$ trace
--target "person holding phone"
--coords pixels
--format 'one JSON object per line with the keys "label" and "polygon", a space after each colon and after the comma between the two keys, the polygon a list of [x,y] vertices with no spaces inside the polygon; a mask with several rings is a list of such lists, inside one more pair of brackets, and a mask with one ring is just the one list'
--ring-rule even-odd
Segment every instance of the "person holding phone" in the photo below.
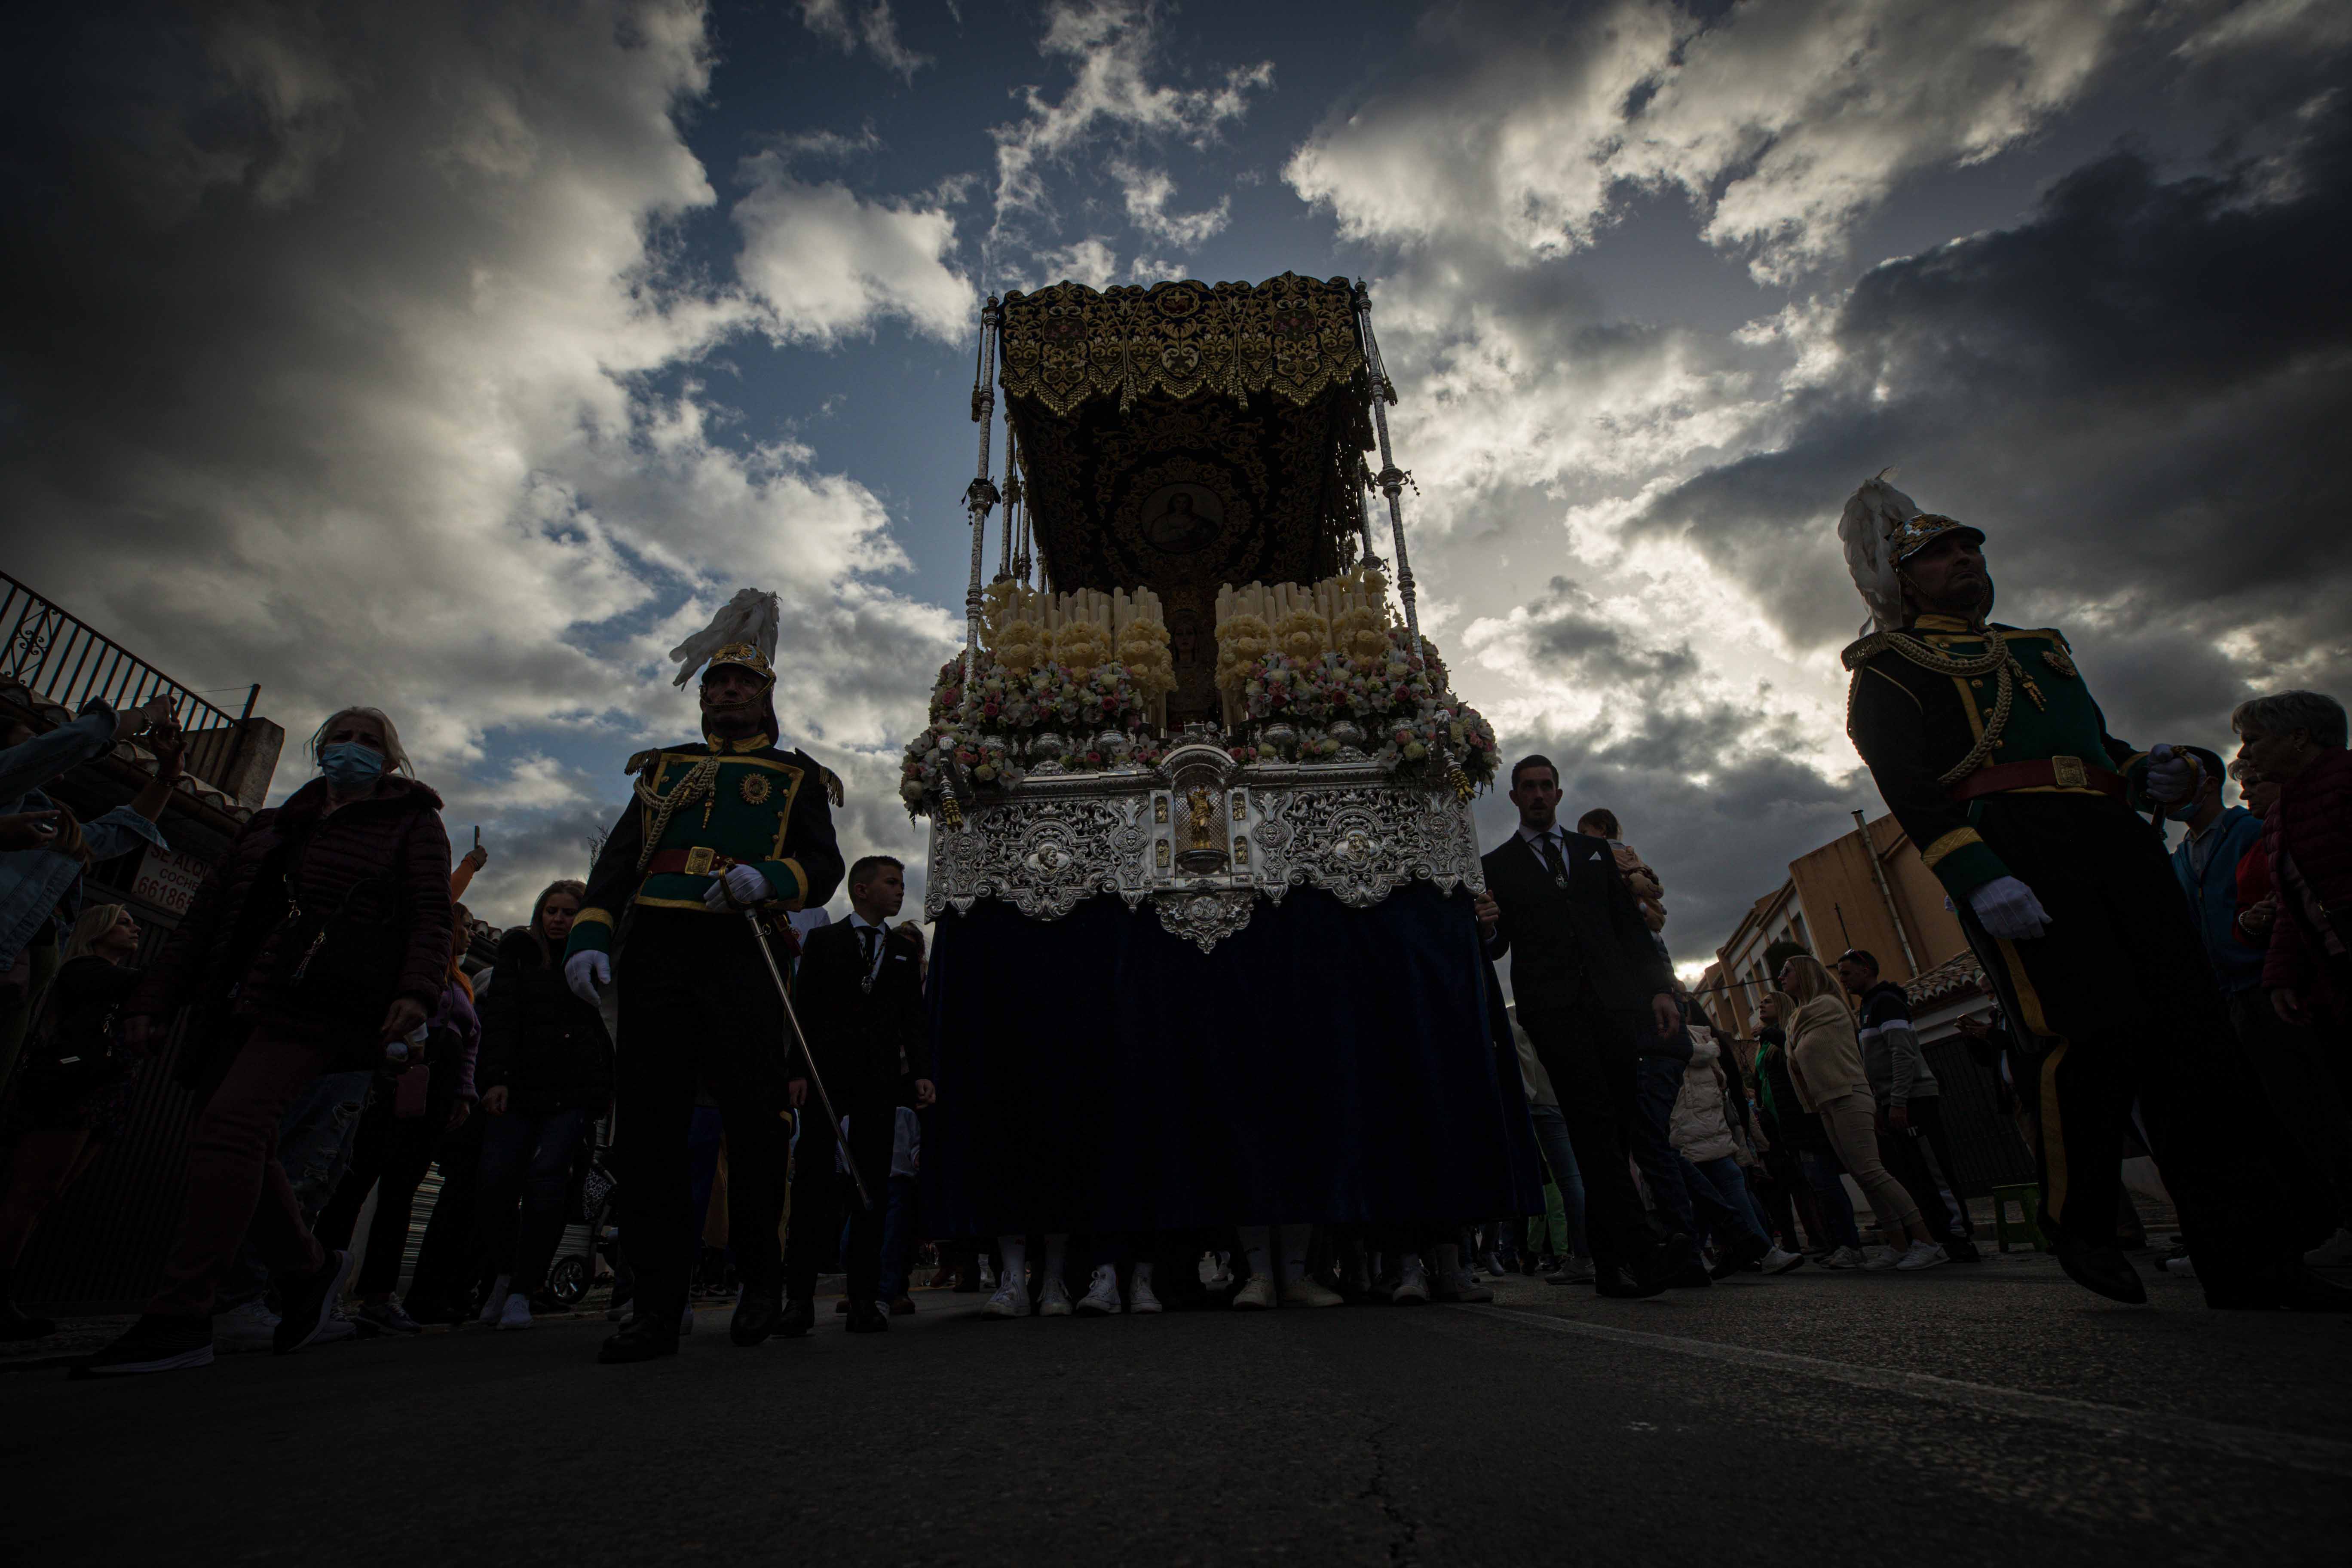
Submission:
{"label": "person holding phone", "polygon": [[256,814],[198,889],[188,913],[124,1010],[126,1041],[142,1049],[156,1039],[179,1006],[195,1003],[204,1010],[182,1064],[204,1100],[189,1144],[185,1206],[161,1286],[138,1321],[114,1342],[75,1364],[76,1376],[137,1374],[208,1364],[214,1354],[211,1318],[216,1277],[247,1236],[278,1280],[283,1311],[273,1339],[278,1353],[298,1350],[326,1331],[351,1262],[347,1252],[322,1250],[272,1149],[281,1116],[312,1081],[331,1071],[375,1067],[421,1026],[445,987],[453,940],[448,847],[436,793],[414,778],[392,720],[378,709],[351,706],[331,714],[309,742],[320,773],[277,808]]}
{"label": "person holding phone", "polygon": [[[0,735],[0,1093],[5,1093],[23,1043],[57,964],[61,935],[73,931],[81,908],[84,876],[89,867],[147,844],[166,845],[157,826],[182,774],[183,742],[165,698],[120,714],[101,704],[87,705],[82,717],[38,736],[24,721],[11,721]],[[84,823],[39,787],[124,736],[142,732],[158,765],[152,780],[132,801]]]}

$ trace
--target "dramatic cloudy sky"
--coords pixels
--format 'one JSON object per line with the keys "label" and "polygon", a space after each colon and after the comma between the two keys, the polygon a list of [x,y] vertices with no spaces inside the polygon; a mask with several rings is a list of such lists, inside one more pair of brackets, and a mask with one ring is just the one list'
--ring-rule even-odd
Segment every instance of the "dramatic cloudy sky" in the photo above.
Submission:
{"label": "dramatic cloudy sky", "polygon": [[848,847],[922,848],[892,795],[895,754],[960,631],[971,342],[982,294],[1044,282],[1351,274],[1370,280],[1389,364],[1427,623],[1514,752],[1541,746],[1564,765],[1572,805],[1612,805],[1667,879],[1677,956],[1702,960],[1788,861],[1878,802],[1843,737],[1838,650],[1861,616],[1831,536],[1842,497],[1885,465],[1922,501],[1988,530],[2006,617],[2068,626],[2118,733],[2221,743],[2231,700],[2281,684],[2352,687],[2346,201],[2352,191],[2352,9],[2332,0],[1828,0],[1774,4],[1148,5],[1136,0],[803,0],[747,5],[337,3],[89,8],[8,50],[0,307],[0,489],[6,567],[199,688],[263,683],[265,710],[299,735],[343,700],[394,710],[425,775],[498,852],[477,910],[508,921],[617,809],[629,750],[692,729],[660,654],[739,584],[782,593],[784,725],[849,782]]}

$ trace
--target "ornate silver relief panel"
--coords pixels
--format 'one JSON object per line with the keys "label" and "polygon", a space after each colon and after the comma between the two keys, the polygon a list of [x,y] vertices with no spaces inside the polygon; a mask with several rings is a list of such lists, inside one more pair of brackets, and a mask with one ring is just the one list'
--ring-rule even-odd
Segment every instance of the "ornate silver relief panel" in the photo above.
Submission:
{"label": "ornate silver relief panel", "polygon": [[1353,908],[1369,908],[1412,880],[1485,890],[1469,808],[1446,788],[1401,784],[1373,763],[1238,764],[1217,745],[1193,744],[1174,748],[1156,769],[1128,767],[1090,773],[1032,776],[1009,791],[969,804],[959,828],[932,825],[927,919],[988,897],[1004,899],[1028,918],[1057,919],[1097,893],[1117,893],[1132,908],[1150,898],[1165,929],[1207,950],[1247,923],[1258,895],[1277,902],[1294,886],[1322,887]]}

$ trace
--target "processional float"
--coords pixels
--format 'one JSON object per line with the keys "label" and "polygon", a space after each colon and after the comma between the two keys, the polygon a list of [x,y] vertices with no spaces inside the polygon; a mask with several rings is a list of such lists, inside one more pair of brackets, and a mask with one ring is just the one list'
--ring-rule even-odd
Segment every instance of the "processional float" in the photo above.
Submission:
{"label": "processional float", "polygon": [[[978,472],[965,496],[971,535],[967,647],[939,672],[928,724],[905,753],[901,795],[931,826],[926,916],[937,923],[930,999],[940,1102],[926,1145],[927,1222],[950,1233],[1143,1230],[1222,1224],[1447,1219],[1515,1211],[1509,1142],[1518,1086],[1496,1072],[1490,987],[1470,908],[1483,882],[1468,800],[1496,771],[1496,740],[1421,634],[1385,407],[1393,401],[1361,285],[1284,275],[1261,284],[1181,281],[1097,290],[1071,282],[989,300],[982,313],[971,414],[981,427]],[[1375,552],[1371,494],[1384,498],[1395,576]],[[990,470],[998,391],[1005,422],[1002,481]],[[988,525],[1002,506],[992,574]]]}

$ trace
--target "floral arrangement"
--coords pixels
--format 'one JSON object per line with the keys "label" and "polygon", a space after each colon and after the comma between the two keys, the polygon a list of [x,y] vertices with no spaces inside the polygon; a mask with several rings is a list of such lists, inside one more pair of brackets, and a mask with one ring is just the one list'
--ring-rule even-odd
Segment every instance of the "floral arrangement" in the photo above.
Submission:
{"label": "floral arrangement", "polygon": [[1220,690],[1231,689],[1244,680],[1244,672],[1274,649],[1272,628],[1261,616],[1246,614],[1231,616],[1217,626],[1218,662],[1214,684]]}
{"label": "floral arrangement", "polygon": [[950,793],[951,763],[973,784],[986,789],[1017,784],[1022,774],[1003,739],[955,725],[935,723],[910,741],[902,757],[901,796],[911,816],[920,814],[926,798]]}
{"label": "floral arrangement", "polygon": [[1053,661],[1076,680],[1083,681],[1098,667],[1111,665],[1115,657],[1111,637],[1107,629],[1092,621],[1076,621],[1063,625],[1053,636]]}
{"label": "floral arrangement", "polygon": [[1408,772],[1430,765],[1435,757],[1450,755],[1472,785],[1489,785],[1496,776],[1500,762],[1499,745],[1490,725],[1475,710],[1450,696],[1424,705],[1411,716],[1391,720],[1379,731],[1384,743],[1378,758]]}
{"label": "floral arrangement", "polygon": [[[1366,657],[1330,651],[1303,661],[1274,648],[1261,655],[1241,679],[1240,695],[1248,716],[1263,724],[1283,721],[1315,727],[1344,719],[1357,721],[1381,747],[1377,760],[1402,770],[1413,771],[1439,756],[1450,756],[1473,784],[1491,783],[1499,763],[1499,748],[1491,728],[1480,714],[1449,692],[1434,646],[1423,638],[1423,656],[1409,652],[1410,636],[1402,626],[1383,631],[1377,654]],[[1299,740],[1300,755],[1310,760],[1336,755],[1341,744],[1328,734],[1311,734]]]}
{"label": "floral arrangement", "polygon": [[1329,623],[1321,616],[1307,610],[1293,610],[1271,626],[1270,635],[1275,649],[1295,661],[1305,662],[1317,659],[1331,647]]}

